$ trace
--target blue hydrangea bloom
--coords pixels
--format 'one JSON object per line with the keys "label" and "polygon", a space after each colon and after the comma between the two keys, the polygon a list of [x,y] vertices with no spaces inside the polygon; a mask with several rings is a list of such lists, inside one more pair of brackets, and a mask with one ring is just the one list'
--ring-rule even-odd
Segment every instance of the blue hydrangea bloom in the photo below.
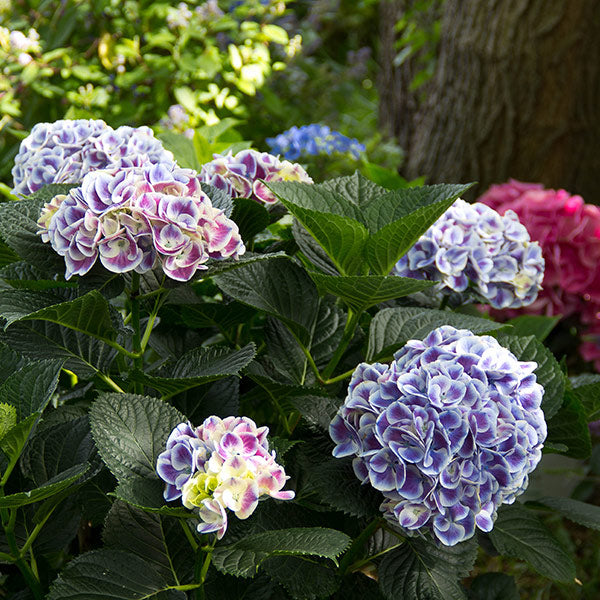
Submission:
{"label": "blue hydrangea bloom", "polygon": [[470,204],[459,198],[421,237],[413,247],[398,261],[392,272],[396,275],[440,282],[435,289],[442,294],[450,294],[454,292],[473,292],[477,300],[483,300],[495,308],[519,308],[531,304],[536,298],[544,276],[544,261],[539,243],[531,240],[529,234],[514,212],[509,210],[503,216],[482,203]]}
{"label": "blue hydrangea bloom", "polygon": [[412,340],[396,353],[390,365],[380,363],[359,365],[353,374],[345,401],[330,425],[330,435],[336,444],[333,454],[337,457],[353,456],[354,472],[363,483],[369,483],[385,496],[381,508],[386,518],[410,533],[429,530],[445,545],[452,546],[474,535],[476,527],[486,532],[492,530],[498,506],[512,503],[527,487],[529,475],[538,464],[547,431],[541,404],[544,389],[535,381],[536,362],[522,362],[490,336],[477,336],[469,331],[443,326],[431,332],[423,341]]}
{"label": "blue hydrangea bloom", "polygon": [[360,153],[365,151],[365,146],[355,139],[347,137],[336,131],[332,131],[328,126],[317,124],[310,124],[299,128],[295,126],[273,138],[267,138],[266,142],[271,148],[272,153],[282,155],[289,160],[296,160],[301,157],[314,155],[349,154],[357,161],[360,157]]}

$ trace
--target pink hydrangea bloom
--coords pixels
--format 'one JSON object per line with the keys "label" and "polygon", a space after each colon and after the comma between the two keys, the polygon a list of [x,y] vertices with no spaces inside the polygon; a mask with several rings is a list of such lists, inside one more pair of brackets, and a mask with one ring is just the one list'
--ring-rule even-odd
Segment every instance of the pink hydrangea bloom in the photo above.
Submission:
{"label": "pink hydrangea bloom", "polygon": [[571,195],[564,190],[544,189],[542,185],[511,180],[507,183],[492,186],[479,200],[502,214],[508,210],[514,211],[528,230],[532,238],[540,243],[546,266],[542,287],[536,301],[522,311],[508,311],[512,316],[524,312],[532,314],[561,315],[565,317],[577,315],[582,325],[580,332],[583,342],[579,349],[584,359],[595,363],[596,368],[600,371],[600,207],[586,204],[580,195]]}

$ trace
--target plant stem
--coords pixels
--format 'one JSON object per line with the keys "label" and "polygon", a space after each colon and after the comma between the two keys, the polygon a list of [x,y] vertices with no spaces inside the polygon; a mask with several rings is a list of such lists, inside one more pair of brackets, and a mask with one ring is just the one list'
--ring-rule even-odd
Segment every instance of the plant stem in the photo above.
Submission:
{"label": "plant stem", "polygon": [[[143,336],[140,343],[140,350],[143,355],[145,351],[148,343],[159,311],[167,296],[168,291],[161,288],[157,296],[151,313],[150,314]],[[138,295],[138,302],[140,298]]]}
{"label": "plant stem", "polygon": [[98,377],[108,384],[111,388],[117,392],[121,393],[125,393],[125,391],[111,378],[107,375],[99,371],[97,373]]}
{"label": "plant stem", "polygon": [[[141,342],[140,317],[140,302],[139,298],[140,276],[137,272],[133,271],[131,278],[130,300],[131,302],[131,324],[134,331],[132,339],[133,353],[137,355],[134,359],[134,368],[141,370],[143,369],[143,362]],[[143,394],[143,383],[134,382],[134,392],[138,394]]]}
{"label": "plant stem", "polygon": [[339,571],[342,578],[347,571],[352,563],[353,560],[372,536],[383,524],[383,520],[379,517],[370,522],[355,540],[340,562],[340,566]]}
{"label": "plant stem", "polygon": [[212,559],[212,555],[216,541],[216,536],[212,543],[201,547],[200,550],[205,553],[204,561],[201,561],[202,554],[197,553],[196,558],[195,574],[194,583],[199,583],[201,587],[196,590],[196,600],[205,600],[205,594],[204,585],[209,567]]}
{"label": "plant stem", "polygon": [[328,380],[332,374],[347,348],[354,335],[360,315],[360,313],[356,313],[349,307],[347,319],[342,338],[334,354],[322,374],[322,380]]}
{"label": "plant stem", "polygon": [[322,381],[323,384],[328,385],[341,381],[349,377],[353,374],[356,369],[354,368],[335,377],[325,380]]}

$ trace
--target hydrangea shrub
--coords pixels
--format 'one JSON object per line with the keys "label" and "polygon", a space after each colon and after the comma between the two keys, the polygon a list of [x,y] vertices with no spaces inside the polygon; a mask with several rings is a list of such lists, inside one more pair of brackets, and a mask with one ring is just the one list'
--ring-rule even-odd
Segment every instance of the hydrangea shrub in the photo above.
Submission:
{"label": "hydrangea shrub", "polygon": [[[439,296],[467,291],[498,306],[534,302],[545,264],[513,212],[506,215],[455,200],[468,186],[455,184],[388,190],[358,174],[315,183],[301,166],[256,150],[226,151],[196,171],[182,166],[188,154],[169,155],[146,129],[111,129],[96,120],[42,124],[24,142],[15,181],[20,197],[0,204],[0,357],[0,561],[7,566],[0,595],[38,600],[98,597],[218,600],[253,593],[278,600],[396,598],[400,589],[415,597],[457,598],[487,586],[485,551],[525,561],[542,576],[569,586],[576,574],[573,558],[553,537],[540,506],[554,511],[550,526],[562,515],[595,524],[597,506],[539,494],[537,476],[547,450],[582,460],[592,453],[588,426],[600,384],[591,374],[567,379],[563,368],[537,337],[482,316],[472,307],[449,308]],[[431,271],[428,277],[399,270],[404,261]],[[482,541],[478,577],[466,579],[478,552]],[[184,8],[170,7],[172,28]],[[522,502],[525,489],[537,505]],[[514,569],[502,576],[511,586]]]}

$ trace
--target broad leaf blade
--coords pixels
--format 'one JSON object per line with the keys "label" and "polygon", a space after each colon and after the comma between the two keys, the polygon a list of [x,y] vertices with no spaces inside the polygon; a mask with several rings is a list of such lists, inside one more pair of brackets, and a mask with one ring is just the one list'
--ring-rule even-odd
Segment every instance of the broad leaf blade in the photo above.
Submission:
{"label": "broad leaf blade", "polygon": [[252,577],[262,562],[270,556],[295,555],[313,555],[335,560],[349,546],[350,538],[345,534],[334,529],[322,528],[292,528],[294,529],[273,530],[248,536],[232,544],[215,548],[213,556],[213,564],[221,572],[241,577]]}
{"label": "broad leaf blade", "polygon": [[585,411],[587,420],[592,421],[600,419],[600,374],[583,374],[570,379],[573,388],[572,393],[582,405]]}
{"label": "broad leaf blade", "polygon": [[458,580],[468,575],[476,558],[477,546],[472,539],[452,547],[438,546],[430,541],[413,538],[406,540],[401,547],[386,554],[378,569],[380,589],[385,597],[391,600],[419,600],[427,598],[429,600],[466,600],[466,595]]}
{"label": "broad leaf blade", "polygon": [[568,449],[563,453],[574,458],[584,459],[590,456],[592,448],[590,433],[584,407],[572,391],[568,390],[564,396],[564,401],[559,411],[547,422],[548,428],[548,434],[547,441],[555,445],[564,444]]}
{"label": "broad leaf blade", "polygon": [[489,536],[496,549],[503,555],[520,559],[525,561],[534,569],[542,575],[556,581],[571,582],[575,577],[575,566],[571,557],[558,543],[551,535],[547,529],[532,512],[518,505],[502,506],[498,512],[498,518]]}
{"label": "broad leaf blade", "polygon": [[376,304],[389,300],[409,295],[432,286],[434,282],[394,276],[368,276],[334,277],[312,272],[311,276],[322,293],[328,293],[340,298],[351,308],[358,313]]}
{"label": "broad leaf blade", "polygon": [[243,241],[247,244],[253,239],[255,235],[263,231],[269,225],[270,219],[269,213],[264,206],[254,200],[246,198],[235,198],[233,201],[234,204],[231,218],[238,226]]}
{"label": "broad leaf blade", "polygon": [[157,455],[165,449],[166,441],[172,430],[186,419],[175,408],[158,399],[130,394],[104,393],[99,396],[92,406],[90,412],[90,419],[93,438],[104,462],[119,481],[132,477],[157,478],[155,470]]}
{"label": "broad leaf blade", "polygon": [[565,497],[542,497],[534,502],[542,504],[560,513],[568,519],[585,527],[600,531],[600,507],[573,499]]}

